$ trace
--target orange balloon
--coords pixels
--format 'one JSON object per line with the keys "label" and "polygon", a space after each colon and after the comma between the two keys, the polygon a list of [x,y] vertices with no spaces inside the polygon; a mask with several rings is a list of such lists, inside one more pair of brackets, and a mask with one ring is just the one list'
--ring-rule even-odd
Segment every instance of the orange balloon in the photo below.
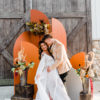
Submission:
{"label": "orange balloon", "polygon": [[76,69],[77,69],[81,68],[85,66],[85,52],[82,52],[78,53],[72,56],[72,58],[70,60],[71,63],[73,68]]}

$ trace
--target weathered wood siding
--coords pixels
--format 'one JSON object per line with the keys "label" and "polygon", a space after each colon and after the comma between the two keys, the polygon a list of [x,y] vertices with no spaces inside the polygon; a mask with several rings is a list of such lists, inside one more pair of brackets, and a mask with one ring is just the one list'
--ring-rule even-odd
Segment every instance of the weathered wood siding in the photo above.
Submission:
{"label": "weathered wood siding", "polygon": [[[24,0],[0,0],[0,85],[8,84],[10,83],[7,83],[11,81],[6,79],[10,79],[14,77],[13,76],[11,72],[11,68],[13,63],[13,51],[12,53],[13,49],[14,41],[15,41],[19,33],[20,35],[21,31],[24,31],[24,28],[20,27],[20,24],[19,24],[24,13]],[[3,81],[2,79],[6,80],[5,82],[1,82],[1,80]]]}
{"label": "weathered wood siding", "polygon": [[[92,42],[91,27],[91,0],[32,0],[32,6],[33,9],[37,9],[41,11],[46,14],[49,18],[54,17],[60,20],[63,24],[66,29],[67,33],[68,54],[69,56],[70,57],[75,54],[81,51],[83,51],[87,52],[91,50],[92,46],[91,47]],[[30,18],[29,16],[30,2],[31,0],[0,0],[0,79],[11,79],[12,77],[12,76],[11,72],[10,72],[13,61],[12,60],[13,56],[12,53],[14,42],[20,33],[25,30],[24,23]]]}

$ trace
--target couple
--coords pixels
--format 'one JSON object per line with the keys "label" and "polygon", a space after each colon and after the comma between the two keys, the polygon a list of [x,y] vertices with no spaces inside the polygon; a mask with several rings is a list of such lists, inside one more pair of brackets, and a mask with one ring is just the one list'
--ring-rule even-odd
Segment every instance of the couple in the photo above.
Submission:
{"label": "couple", "polygon": [[42,41],[39,42],[39,46],[40,62],[36,73],[35,82],[37,85],[38,89],[36,97],[36,100],[70,100],[70,99],[65,88],[63,83],[65,82],[64,78],[66,77],[67,73],[72,67],[66,53],[66,51],[63,44],[57,40],[52,37],[52,36],[48,34],[43,37]]}

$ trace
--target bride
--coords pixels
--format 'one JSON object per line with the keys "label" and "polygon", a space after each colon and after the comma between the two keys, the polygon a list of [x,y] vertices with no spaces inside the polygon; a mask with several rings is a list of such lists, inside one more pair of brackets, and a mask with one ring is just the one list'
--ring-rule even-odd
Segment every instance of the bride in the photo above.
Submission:
{"label": "bride", "polygon": [[42,41],[40,41],[39,44],[40,61],[36,74],[35,79],[35,83],[37,84],[38,90],[36,96],[36,100],[70,100],[70,99],[67,93],[63,83],[59,76],[57,69],[54,70],[48,73],[47,71],[47,67],[52,65],[54,62],[53,56],[52,55],[49,50],[47,45]]}

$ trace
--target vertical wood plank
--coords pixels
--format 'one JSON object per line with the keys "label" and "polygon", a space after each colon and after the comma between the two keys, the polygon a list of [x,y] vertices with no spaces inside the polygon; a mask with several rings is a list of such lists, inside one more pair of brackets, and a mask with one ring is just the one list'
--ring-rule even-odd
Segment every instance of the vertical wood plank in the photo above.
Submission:
{"label": "vertical wood plank", "polygon": [[91,51],[92,49],[92,25],[91,12],[91,0],[86,0],[86,6],[87,20],[87,42],[88,46],[87,51]]}
{"label": "vertical wood plank", "polygon": [[81,12],[86,12],[86,5],[85,4],[86,0],[77,0],[78,8],[77,6],[78,9],[77,10]]}
{"label": "vertical wood plank", "polygon": [[4,66],[4,60],[2,55],[0,53],[0,79],[4,78],[4,69],[5,71],[3,64]]}
{"label": "vertical wood plank", "polygon": [[3,3],[4,5],[3,1],[4,0],[0,0],[0,15],[3,11]]}
{"label": "vertical wood plank", "polygon": [[38,4],[37,0],[32,0],[32,7],[33,9],[37,9],[37,2]]}
{"label": "vertical wood plank", "polygon": [[52,4],[53,0],[46,0],[46,11],[44,12],[49,13],[53,13],[52,8]]}
{"label": "vertical wood plank", "polygon": [[66,11],[66,0],[60,0],[60,12],[63,13]]}
{"label": "vertical wood plank", "polygon": [[64,12],[68,13],[66,12],[71,12],[71,0],[65,0],[65,5],[66,3],[65,7],[66,11]]}
{"label": "vertical wood plank", "polygon": [[37,9],[43,12],[47,11],[46,10],[46,6],[45,8],[46,4],[46,0],[38,0],[37,7]]}
{"label": "vertical wood plank", "polygon": [[78,4],[77,0],[71,0],[71,11],[73,12],[77,11],[78,7]]}
{"label": "vertical wood plank", "polygon": [[79,37],[79,43],[80,41],[79,48],[80,52],[83,51],[85,51],[87,54],[87,48],[88,44],[87,46],[86,33],[86,23],[79,32],[80,32]]}
{"label": "vertical wood plank", "polygon": [[3,5],[3,10],[10,13],[11,9],[10,8],[10,0],[5,0],[3,1],[4,5],[3,3],[4,7]]}
{"label": "vertical wood plank", "polygon": [[52,5],[52,12],[56,12],[55,13],[59,10],[55,8],[57,7],[56,1],[58,0],[53,0]]}
{"label": "vertical wood plank", "polygon": [[24,14],[24,0],[19,0],[19,14]]}
{"label": "vertical wood plank", "polygon": [[4,34],[3,33],[3,20],[0,19],[0,38],[2,38]]}

